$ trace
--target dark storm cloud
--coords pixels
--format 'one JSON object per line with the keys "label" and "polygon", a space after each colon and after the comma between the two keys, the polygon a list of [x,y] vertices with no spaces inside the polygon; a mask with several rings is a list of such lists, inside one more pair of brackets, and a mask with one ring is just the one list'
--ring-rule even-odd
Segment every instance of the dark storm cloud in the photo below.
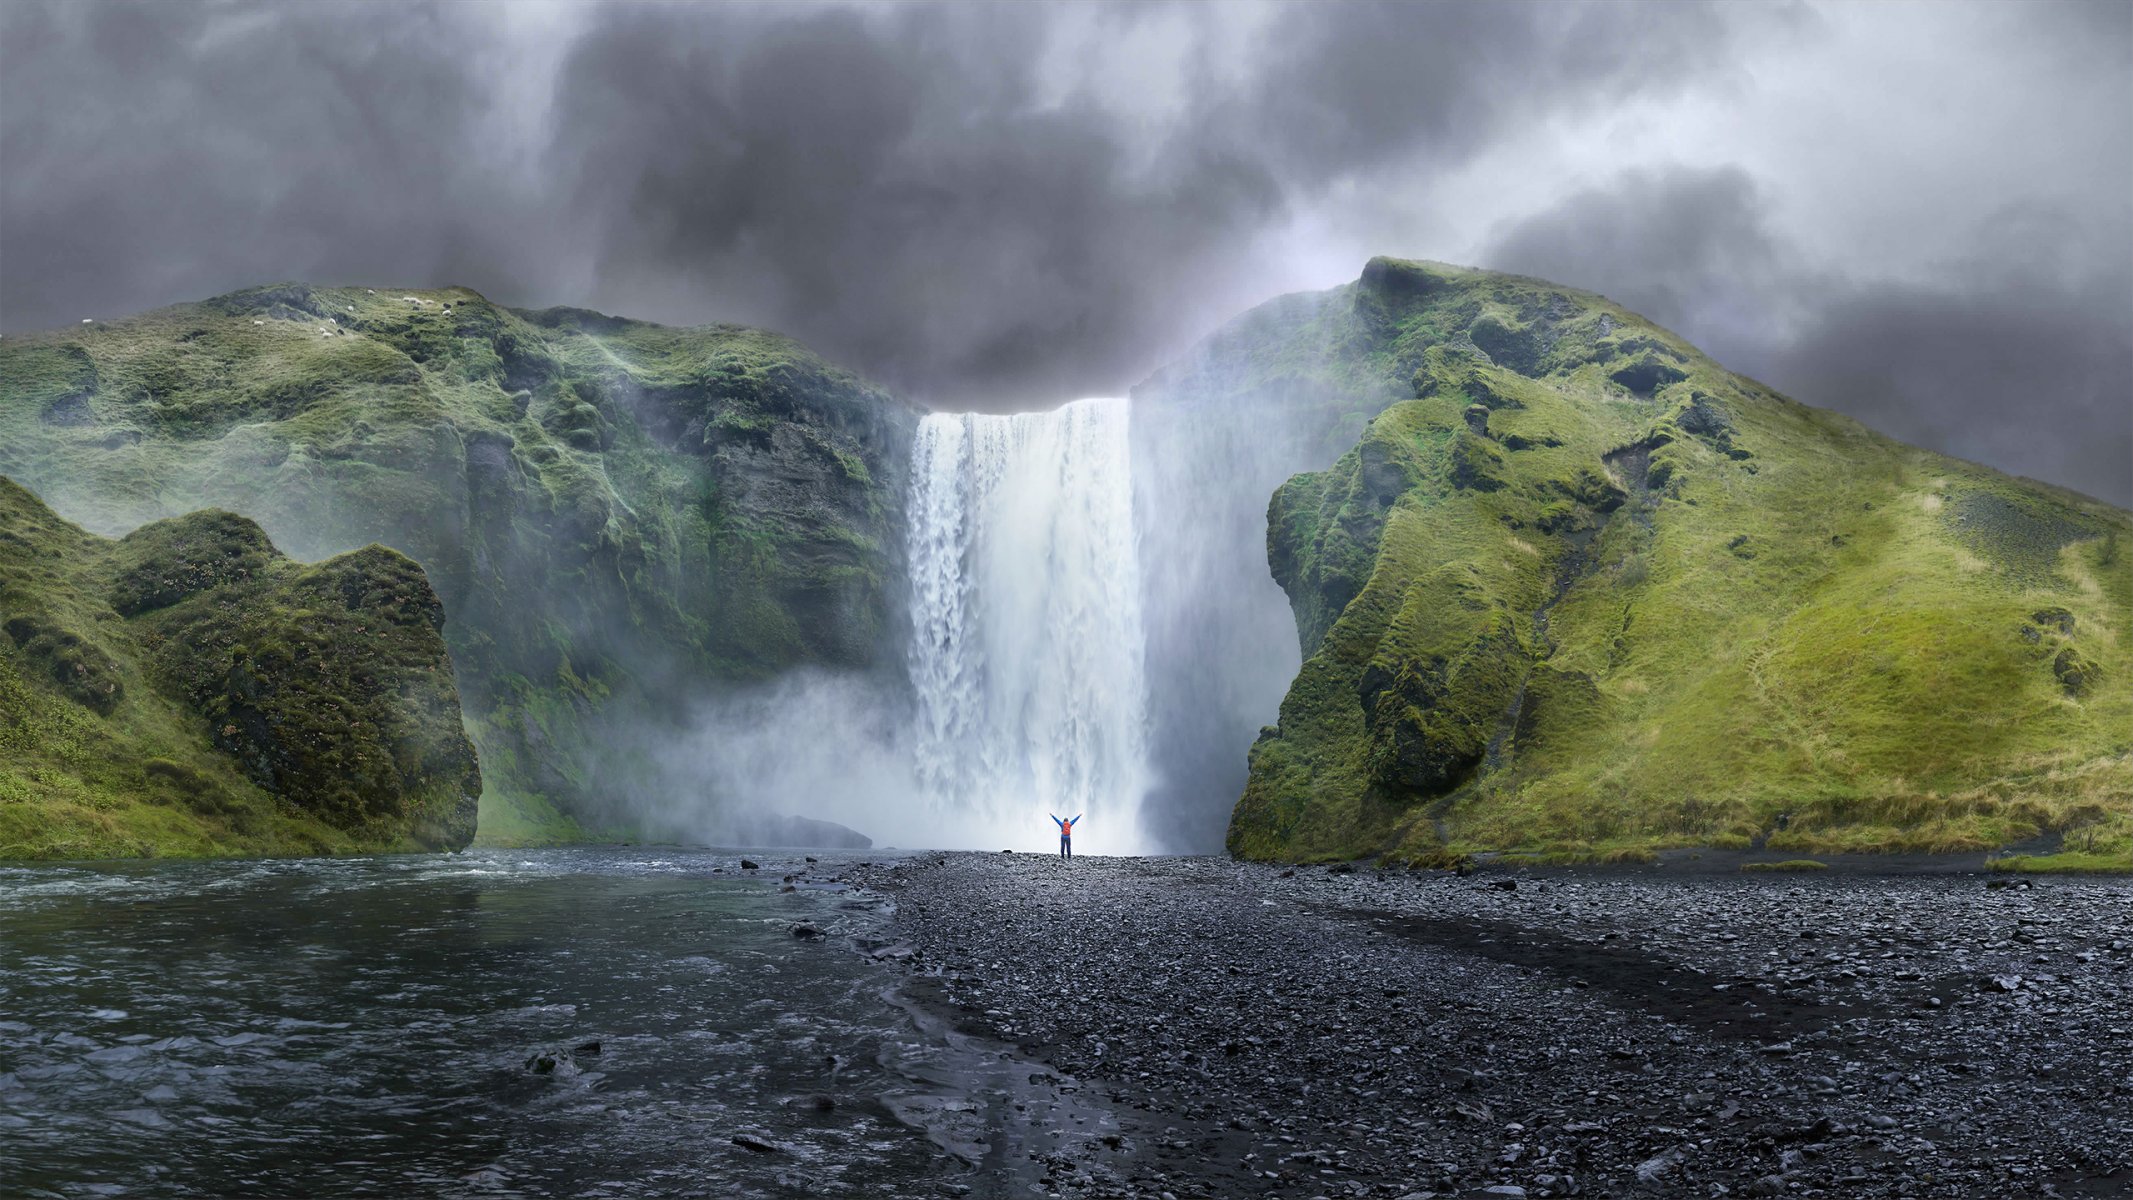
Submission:
{"label": "dark storm cloud", "polygon": [[[1088,10],[1117,44],[1176,49],[1180,71],[1142,84],[1174,92],[1168,125],[1152,140],[1120,113],[1151,106],[1086,83],[1050,100],[1039,94],[1057,11],[1035,6],[836,11],[769,17],[662,8],[619,10],[582,38],[559,76],[554,165],[571,182],[573,214],[601,244],[600,295],[656,295],[679,310],[736,312],[788,330],[940,401],[996,407],[1121,389],[1176,349],[1181,334],[1266,297],[1266,283],[1249,259],[1258,234],[1345,179],[1420,152],[1458,161],[1512,115],[1643,88],[1648,75],[1618,55],[1586,55],[1577,10],[1544,7],[1363,4],[1278,8],[1264,33],[1267,74],[1233,82],[1193,68],[1190,46],[1215,10],[1164,4]],[[1666,50],[1719,41],[1725,30],[1706,10],[1688,5],[1610,27],[1619,41],[1656,35]],[[1526,82],[1508,89],[1491,76],[1500,70]]]}
{"label": "dark storm cloud", "polygon": [[382,22],[365,10],[302,5],[275,10],[169,4],[10,5],[0,8],[0,323],[9,329],[48,326],[295,276],[421,282],[467,270],[506,284],[518,278],[508,246],[481,205],[486,188],[465,162],[484,96],[462,70],[471,48],[467,30],[442,9],[407,9]]}
{"label": "dark storm cloud", "polygon": [[1483,148],[1511,121],[1544,120],[1555,107],[1601,105],[1643,92],[1684,87],[1707,72],[1739,31],[1716,8],[1688,4],[1436,5],[1392,2],[1289,8],[1274,37],[1285,48],[1235,111],[1250,115],[1239,134],[1265,140],[1277,161],[1301,178],[1345,175],[1361,168],[1403,161],[1419,150],[1452,158]]}
{"label": "dark storm cloud", "polygon": [[1961,241],[1961,252],[1913,281],[1893,282],[1805,268],[1800,254],[1771,231],[1764,195],[1744,171],[1732,168],[1633,172],[1502,228],[1483,258],[1487,265],[1593,288],[1683,334],[1729,366],[1809,401],[1838,409],[1902,440],[2075,488],[2122,505],[2133,504],[2133,248],[2124,229],[2092,230],[2049,206],[2011,206],[1996,213]]}
{"label": "dark storm cloud", "polygon": [[[1270,292],[1256,242],[1333,187],[1413,155],[1459,163],[1508,122],[1680,82],[1693,72],[1652,73],[1633,45],[1689,63],[1718,51],[1727,29],[1708,8],[1370,4],[1278,6],[1237,14],[1200,5],[815,7],[629,6],[533,11],[566,46],[546,88],[509,86],[543,70],[489,44],[541,45],[504,6],[9,5],[0,30],[0,152],[8,171],[0,214],[0,323],[40,327],[278,278],[468,284],[518,303],[587,303],[667,321],[739,320],[776,326],[933,401],[1005,407],[1123,389],[1194,333]],[[1205,48],[1238,15],[1260,24],[1226,59]],[[1154,79],[1106,69],[1126,52],[1157,65]],[[1094,28],[1078,61],[1054,53],[1076,26]]]}
{"label": "dark storm cloud", "polygon": [[1852,415],[1898,438],[2088,493],[2133,508],[2133,304],[2133,288],[2124,275],[2070,285],[2008,274],[1994,290],[1972,290],[1956,280],[1940,286],[1867,285],[1848,289],[1817,312],[1795,340],[1778,348],[1765,375],[1774,386]]}
{"label": "dark storm cloud", "polygon": [[[1483,265],[1599,290],[1650,318],[1686,334],[1722,357],[1759,337],[1772,298],[1789,298],[1800,282],[1786,276],[1785,257],[1767,226],[1756,182],[1737,166],[1708,170],[1632,171],[1604,186],[1572,193],[1548,209],[1504,226],[1483,254]],[[1754,311],[1737,311],[1741,298],[1756,299]]]}
{"label": "dark storm cloud", "polygon": [[[1484,261],[1611,293],[1806,400],[1843,406],[1892,433],[2125,500],[2125,232],[2133,167],[2133,7],[2117,4],[1875,6],[1369,3],[874,5],[35,3],[0,4],[0,329],[50,327],[274,280],[470,285],[515,305],[581,304],[672,323],[735,320],[778,328],[936,405],[1011,408],[1124,389],[1220,320],[1277,292],[1350,279],[1369,252]],[[1877,228],[1852,205],[1900,193],[1919,218]]]}

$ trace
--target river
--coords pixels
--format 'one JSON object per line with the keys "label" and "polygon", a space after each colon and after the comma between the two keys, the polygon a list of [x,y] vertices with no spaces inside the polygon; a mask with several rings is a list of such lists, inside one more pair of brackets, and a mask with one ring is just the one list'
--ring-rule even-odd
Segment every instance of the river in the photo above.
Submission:
{"label": "river", "polygon": [[[952,1194],[986,1169],[1011,1177],[1020,1075],[982,1046],[932,1027],[895,992],[896,975],[862,953],[885,923],[889,900],[837,882],[856,859],[756,854],[762,870],[742,871],[738,854],[696,850],[608,848],[285,861],[0,866],[0,1192],[18,1196],[141,1195],[743,1196]],[[825,930],[823,938],[794,936],[803,921]]]}

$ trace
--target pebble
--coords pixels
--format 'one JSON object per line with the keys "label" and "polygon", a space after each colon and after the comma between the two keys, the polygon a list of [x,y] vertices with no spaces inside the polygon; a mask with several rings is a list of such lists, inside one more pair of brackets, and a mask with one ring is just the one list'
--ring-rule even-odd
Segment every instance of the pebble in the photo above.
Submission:
{"label": "pebble", "polygon": [[1117,1142],[1089,1137],[1052,1170],[1057,1192],[1074,1197],[1361,1196],[1838,1195],[1864,1197],[2108,1194],[2133,1180],[2133,1106],[2097,1099],[2133,1093],[2133,911],[2123,881],[2057,878],[2035,887],[1985,889],[1974,875],[1669,876],[1657,870],[1553,870],[1467,879],[1450,872],[1296,870],[1210,858],[1058,860],[1038,855],[947,854],[860,870],[853,882],[895,897],[884,940],[853,948],[906,974],[905,990],[927,1007],[1068,1078],[1117,1116]]}

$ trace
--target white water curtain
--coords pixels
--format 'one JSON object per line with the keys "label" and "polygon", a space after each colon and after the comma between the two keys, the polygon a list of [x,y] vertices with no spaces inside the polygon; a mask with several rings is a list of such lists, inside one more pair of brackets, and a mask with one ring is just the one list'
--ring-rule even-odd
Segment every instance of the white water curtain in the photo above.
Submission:
{"label": "white water curtain", "polygon": [[969,831],[973,844],[1028,845],[1031,829],[1050,831],[1049,814],[1084,815],[1076,850],[1130,853],[1142,849],[1139,807],[1150,782],[1140,566],[1135,539],[1126,400],[1080,400],[1052,412],[1008,415],[934,414],[922,420],[915,445],[908,539],[913,636],[908,665],[914,689],[914,766],[923,797],[943,826]]}

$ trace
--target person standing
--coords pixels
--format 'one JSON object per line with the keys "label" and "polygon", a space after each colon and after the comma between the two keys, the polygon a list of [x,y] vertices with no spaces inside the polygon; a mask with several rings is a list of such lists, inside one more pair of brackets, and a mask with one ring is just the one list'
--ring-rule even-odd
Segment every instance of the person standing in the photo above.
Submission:
{"label": "person standing", "polygon": [[1055,815],[1050,816],[1059,827],[1060,831],[1060,855],[1063,860],[1071,860],[1071,838],[1073,827],[1082,817],[1078,813],[1074,817],[1063,820]]}

